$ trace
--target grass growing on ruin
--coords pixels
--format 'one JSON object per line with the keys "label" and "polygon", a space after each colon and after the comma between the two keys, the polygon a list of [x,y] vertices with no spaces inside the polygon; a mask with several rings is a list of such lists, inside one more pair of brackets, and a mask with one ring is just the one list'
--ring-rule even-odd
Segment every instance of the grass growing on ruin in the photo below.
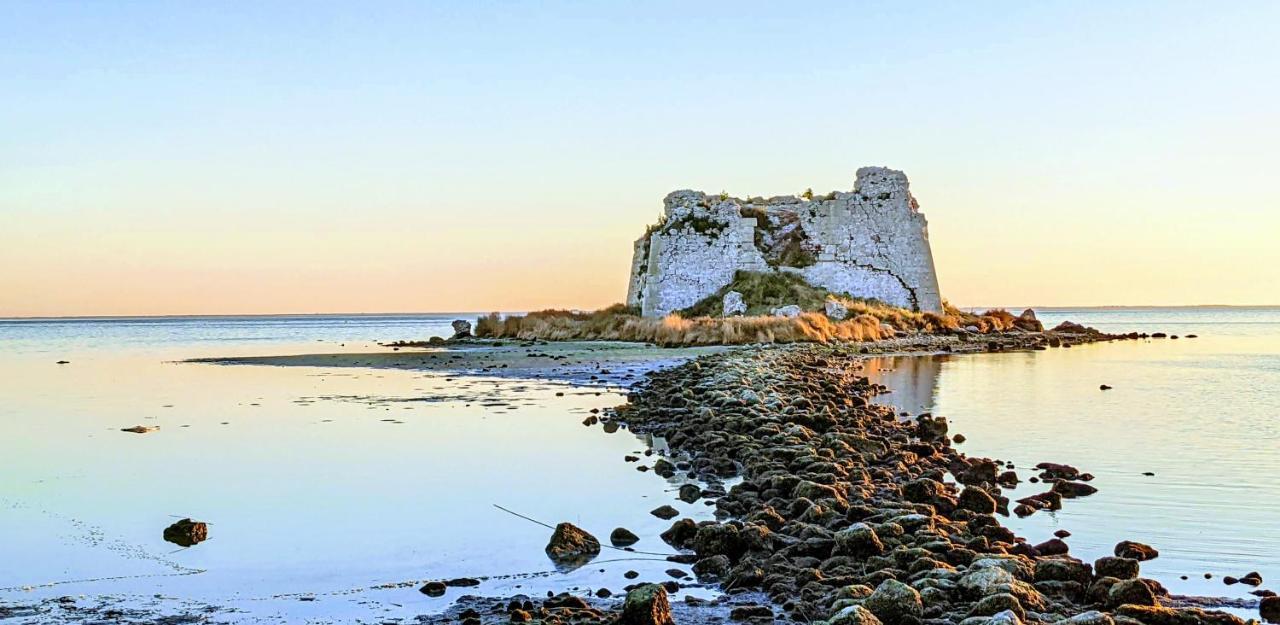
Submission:
{"label": "grass growing on ruin", "polygon": [[[504,317],[496,312],[478,319],[474,331],[477,337],[552,340],[615,340],[653,343],[662,346],[879,340],[891,337],[897,332],[939,334],[971,327],[983,333],[1013,329],[1016,318],[1006,311],[997,309],[980,314],[967,313],[944,303],[944,314],[911,311],[874,300],[835,295],[807,283],[801,276],[785,272],[763,273],[739,271],[730,284],[688,308],[659,319],[642,317],[638,310],[619,304],[593,312],[547,310]],[[723,296],[730,291],[739,291],[748,307],[746,316],[722,318]],[[839,321],[828,318],[823,311],[831,298],[848,308],[848,318]],[[771,316],[773,308],[795,304],[804,312],[797,318]]]}
{"label": "grass growing on ruin", "polygon": [[718,317],[723,313],[723,298],[729,291],[739,291],[748,307],[745,315],[770,315],[774,308],[794,304],[806,311],[822,311],[828,294],[826,290],[812,286],[800,276],[784,272],[761,273],[757,272],[737,271],[731,283],[693,305],[677,312],[683,318]]}

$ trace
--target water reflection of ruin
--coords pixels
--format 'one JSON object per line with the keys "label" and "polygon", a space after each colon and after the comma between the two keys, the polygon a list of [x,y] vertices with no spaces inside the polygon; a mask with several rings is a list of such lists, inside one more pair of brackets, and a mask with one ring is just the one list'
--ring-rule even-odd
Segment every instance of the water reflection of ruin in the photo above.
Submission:
{"label": "water reflection of ruin", "polygon": [[938,380],[943,362],[950,356],[944,355],[918,355],[916,356],[890,356],[870,358],[865,361],[864,373],[871,381],[887,386],[892,392],[878,397],[875,401],[915,415],[933,410],[938,386]]}

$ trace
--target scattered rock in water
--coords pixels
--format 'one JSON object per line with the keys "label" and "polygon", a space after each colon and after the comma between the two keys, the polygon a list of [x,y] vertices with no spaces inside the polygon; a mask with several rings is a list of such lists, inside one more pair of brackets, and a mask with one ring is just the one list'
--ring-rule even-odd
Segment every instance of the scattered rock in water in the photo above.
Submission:
{"label": "scattered rock in water", "polygon": [[441,581],[431,581],[424,584],[419,590],[423,594],[433,597],[439,597],[444,595],[447,590],[446,584]]}
{"label": "scattered rock in water", "polygon": [[684,484],[679,488],[678,497],[681,500],[687,503],[693,503],[700,499],[702,493],[701,488],[693,484]]}
{"label": "scattered rock in water", "polygon": [[626,528],[618,527],[613,530],[610,535],[610,541],[612,545],[619,547],[624,547],[632,545],[639,541],[639,537],[635,534]]}
{"label": "scattered rock in water", "polygon": [[1058,538],[1054,538],[1038,544],[1034,546],[1035,552],[1042,556],[1066,555],[1069,551],[1069,546],[1065,542]]}
{"label": "scattered rock in water", "polygon": [[460,578],[456,578],[444,581],[444,584],[448,587],[472,587],[480,585],[480,580],[474,578],[462,577]]}
{"label": "scattered rock in water", "polygon": [[590,534],[570,523],[562,522],[556,526],[553,535],[545,549],[546,555],[561,569],[571,569],[579,567],[588,562],[600,553],[601,546],[598,540]]}
{"label": "scattered rock in water", "polygon": [[1255,587],[1260,586],[1263,582],[1262,576],[1257,571],[1251,572],[1242,577],[1238,578],[1231,576],[1226,576],[1222,579],[1226,585],[1233,585],[1239,583]]}
{"label": "scattered rock in water", "polygon": [[121,431],[124,432],[139,434],[144,434],[154,432],[159,430],[160,426],[147,426],[140,425],[127,428],[122,428]]}
{"label": "scattered rock in water", "polygon": [[1142,543],[1131,541],[1122,541],[1114,547],[1114,554],[1118,557],[1135,559],[1140,562],[1154,559],[1158,557],[1159,552],[1151,546]]}
{"label": "scattered rock in water", "polygon": [[668,505],[663,505],[649,512],[654,516],[664,520],[669,520],[679,515],[679,511]]}
{"label": "scattered rock in water", "polygon": [[472,338],[472,324],[468,321],[460,319],[452,321],[451,326],[454,331],[453,339]]}
{"label": "scattered rock in water", "polygon": [[195,521],[189,518],[185,518],[167,527],[163,532],[163,540],[184,547],[190,547],[208,539],[208,530],[206,522]]}
{"label": "scattered rock in water", "polygon": [[674,625],[667,590],[663,585],[655,584],[643,584],[629,591],[624,600],[621,614],[617,621],[618,625]]}

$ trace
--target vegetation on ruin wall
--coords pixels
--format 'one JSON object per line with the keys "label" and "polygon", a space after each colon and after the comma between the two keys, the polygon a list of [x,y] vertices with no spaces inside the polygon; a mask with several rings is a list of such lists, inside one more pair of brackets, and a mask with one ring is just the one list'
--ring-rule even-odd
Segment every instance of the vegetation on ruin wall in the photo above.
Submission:
{"label": "vegetation on ruin wall", "polygon": [[[754,233],[754,244],[771,267],[785,267],[804,268],[816,263],[817,259],[812,249],[812,245],[805,231],[796,224],[797,218],[792,214],[781,213],[774,218],[764,209],[750,206],[741,209],[740,214],[747,218],[755,218],[757,223]],[[787,234],[780,234],[784,225],[796,225]]]}
{"label": "vegetation on ruin wall", "polygon": [[746,316],[770,315],[774,308],[795,304],[805,311],[823,311],[828,291],[812,286],[800,276],[785,272],[771,272],[767,273],[744,271],[737,271],[731,283],[693,305],[677,312],[685,318],[709,317],[720,316],[723,311],[723,298],[729,291],[738,291],[747,305]]}
{"label": "vegetation on ruin wall", "polygon": [[1003,331],[1013,328],[1015,316],[998,308],[979,315],[962,311],[944,302],[944,314],[917,312],[887,304],[878,300],[854,297],[847,294],[836,294],[810,284],[801,276],[787,272],[771,272],[767,273],[738,271],[731,283],[693,305],[676,313],[686,318],[718,316],[723,312],[723,297],[732,290],[742,294],[747,307],[746,315],[769,315],[774,308],[792,304],[798,305],[803,311],[824,312],[827,300],[835,300],[846,307],[850,316],[867,315],[889,324],[897,330],[936,333],[974,326],[982,332]]}

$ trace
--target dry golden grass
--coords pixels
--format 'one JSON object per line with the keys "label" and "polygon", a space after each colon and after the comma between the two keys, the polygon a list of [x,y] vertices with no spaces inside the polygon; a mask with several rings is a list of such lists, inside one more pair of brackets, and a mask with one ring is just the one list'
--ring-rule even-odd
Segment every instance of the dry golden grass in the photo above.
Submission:
{"label": "dry golden grass", "polygon": [[794,318],[763,315],[724,318],[705,316],[687,319],[676,313],[659,319],[640,317],[635,310],[619,304],[594,312],[547,310],[508,316],[493,313],[478,319],[474,331],[476,337],[555,341],[570,340],[612,340],[654,343],[662,346],[851,341],[872,341],[892,336],[881,324],[888,324],[898,331],[937,334],[972,326],[983,332],[1004,331],[1014,327],[1014,315],[998,309],[978,315],[961,311],[945,303],[945,314],[912,312],[873,300],[838,298],[850,310],[850,318],[836,322],[820,312],[805,312]]}
{"label": "dry golden grass", "polygon": [[579,313],[567,311],[540,311],[529,315],[501,317],[495,313],[479,319],[474,333],[481,338],[504,338],[554,340],[611,340],[645,342],[665,346],[879,340],[882,336],[879,320],[865,315],[843,321],[834,321],[819,313],[805,313],[795,318],[757,316],[749,317],[684,319],[675,314],[659,319],[614,312]]}

